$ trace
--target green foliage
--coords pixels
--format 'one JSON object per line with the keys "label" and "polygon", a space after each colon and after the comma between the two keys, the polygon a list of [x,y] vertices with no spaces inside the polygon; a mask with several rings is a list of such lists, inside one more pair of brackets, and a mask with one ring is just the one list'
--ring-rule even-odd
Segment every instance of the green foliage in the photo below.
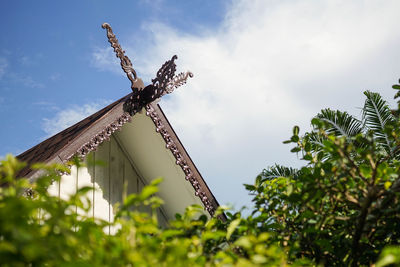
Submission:
{"label": "green foliage", "polygon": [[[312,120],[313,130],[301,136],[299,127],[295,126],[291,138],[284,142],[295,145],[290,151],[299,154],[305,163],[302,168],[297,169],[276,165],[258,175],[253,185],[245,185],[246,189],[254,196],[252,214],[245,219],[240,212],[232,213],[222,206],[213,218],[207,218],[200,206],[190,206],[164,229],[159,226],[155,210],[164,202],[156,196],[160,179],[155,180],[138,194],[123,196],[123,203],[115,207],[117,212],[112,223],[85,215],[91,208],[90,200],[84,196],[93,188],[85,187],[80,189],[66,200],[50,195],[47,189],[51,183],[60,179],[59,173],[70,171],[65,166],[36,164],[33,168],[40,170],[43,175],[34,181],[14,177],[24,165],[10,155],[0,163],[0,266],[236,266],[367,266],[376,262],[376,266],[400,266],[400,130],[399,111],[392,111],[379,94],[366,91],[362,118],[358,119],[344,112],[325,109]],[[105,230],[111,227],[118,230],[112,235],[106,234]],[[140,212],[142,205],[150,207],[151,213]],[[84,165],[76,159],[72,163],[78,168]],[[227,221],[219,219],[224,211]],[[393,85],[393,89],[400,90],[400,85]]]}
{"label": "green foliage", "polygon": [[326,128],[325,130],[327,134],[332,134],[338,136],[342,135],[348,137],[354,136],[362,131],[362,125],[361,121],[350,115],[346,112],[342,112],[338,110],[337,111],[333,111],[329,109],[325,109],[320,111],[322,112],[315,117],[326,123]]}
{"label": "green foliage", "polygon": [[[400,90],[400,78],[399,80],[399,84],[396,84],[391,87],[396,90]],[[400,91],[397,91],[394,97],[394,99],[396,99],[400,97]]]}
{"label": "green foliage", "polygon": [[[189,206],[183,215],[177,214],[175,219],[164,230],[158,224],[155,210],[163,203],[156,195],[161,179],[155,180],[138,194],[127,195],[120,205],[112,223],[86,215],[91,207],[91,203],[85,196],[93,187],[82,188],[65,200],[49,194],[47,189],[51,183],[60,179],[59,173],[70,171],[65,166],[36,164],[34,168],[40,169],[44,174],[33,182],[23,179],[16,179],[15,175],[24,164],[19,162],[10,155],[0,163],[0,266],[7,266],[260,266],[264,265],[275,266],[287,266],[285,252],[277,245],[270,246],[266,241],[271,237],[264,234],[256,235],[249,230],[239,214],[231,215],[231,220],[224,222],[216,217],[208,219],[201,206]],[[142,205],[150,207],[153,212],[149,214],[139,211]],[[119,230],[113,235],[106,234],[109,227]],[[220,216],[225,209],[221,207],[215,215]],[[77,167],[84,166],[78,161],[73,161]]]}
{"label": "green foliage", "polygon": [[379,260],[376,265],[376,267],[391,266],[399,266],[400,264],[400,247],[388,246],[382,252],[380,256]]}
{"label": "green foliage", "polygon": [[386,266],[390,264],[400,264],[400,189],[400,164],[398,157],[400,146],[400,123],[398,118],[393,115],[387,104],[379,94],[367,91],[362,119],[359,120],[344,112],[325,109],[312,120],[313,130],[300,137],[298,127],[294,128],[292,137],[284,143],[292,143],[296,146],[290,151],[301,154],[306,164],[300,170],[279,166],[275,166],[264,171],[257,177],[254,185],[245,185],[254,197],[253,202],[255,207],[247,223],[254,225],[254,233],[270,233],[267,243],[271,244],[278,243],[288,253],[289,261],[305,257],[317,264],[332,266],[350,266],[369,265],[377,261],[377,266]]}
{"label": "green foliage", "polygon": [[385,127],[392,124],[395,120],[393,115],[391,111],[388,106],[387,102],[383,100],[379,94],[367,91],[363,93],[367,96],[364,106],[363,111],[363,118],[368,129],[372,132],[377,143],[381,145],[390,156],[394,147],[392,143],[394,141],[389,137],[390,131],[386,131]]}

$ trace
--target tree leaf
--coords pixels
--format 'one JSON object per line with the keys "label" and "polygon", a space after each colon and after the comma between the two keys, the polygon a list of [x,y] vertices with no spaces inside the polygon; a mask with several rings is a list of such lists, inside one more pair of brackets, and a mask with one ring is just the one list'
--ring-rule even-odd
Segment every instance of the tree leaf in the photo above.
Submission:
{"label": "tree leaf", "polygon": [[233,220],[229,225],[227,229],[226,238],[228,240],[229,240],[231,236],[237,227],[240,223],[242,219],[240,218]]}

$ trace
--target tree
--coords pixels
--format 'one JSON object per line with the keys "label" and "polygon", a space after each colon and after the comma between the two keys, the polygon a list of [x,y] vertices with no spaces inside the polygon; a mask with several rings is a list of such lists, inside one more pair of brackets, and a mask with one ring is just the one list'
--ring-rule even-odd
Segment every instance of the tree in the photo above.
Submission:
{"label": "tree", "polygon": [[[82,188],[65,200],[49,195],[47,188],[51,183],[60,179],[59,172],[68,172],[69,168],[57,164],[49,165],[37,164],[30,167],[42,170],[45,174],[32,183],[25,178],[17,179],[15,174],[25,165],[11,156],[0,162],[0,266],[76,266],[240,266],[313,266],[322,264],[328,266],[369,265],[377,261],[376,266],[400,265],[400,163],[399,159],[400,131],[399,111],[391,111],[385,101],[378,94],[367,91],[362,119],[358,119],[344,112],[325,109],[312,120],[312,131],[300,136],[298,127],[294,127],[292,137],[286,142],[295,144],[292,152],[299,153],[306,164],[301,170],[277,165],[263,171],[255,180],[254,185],[244,185],[254,197],[253,214],[244,219],[240,211],[232,213],[221,207],[215,214],[225,213],[229,219],[224,222],[215,217],[209,218],[201,214],[201,207],[191,206],[163,229],[158,224],[155,210],[163,201],[156,196],[160,179],[155,180],[138,194],[132,194],[124,198],[112,223],[77,213],[76,208],[89,211],[91,202],[83,196],[93,188]],[[107,235],[102,229],[111,226],[119,229],[115,235]],[[140,212],[138,206],[147,205],[154,211],[150,214]],[[73,161],[78,169],[82,162]],[[400,85],[393,85],[394,89],[400,90]]]}
{"label": "tree", "polygon": [[[348,266],[369,265],[375,262],[385,246],[400,245],[400,164],[399,160],[400,140],[400,125],[399,120],[379,94],[367,91],[363,93],[366,98],[361,119],[357,119],[346,112],[324,109],[312,121],[313,130],[299,137],[299,128],[294,126],[292,138],[284,143],[295,143],[292,153],[300,153],[302,159],[306,162],[305,166],[298,170],[277,165],[265,170],[257,177],[254,185],[244,185],[254,196],[254,210],[248,221],[254,225],[257,232],[271,232],[271,242],[277,242],[288,251],[289,260],[306,257],[317,263],[335,266]],[[394,261],[400,262],[400,258],[392,253]],[[386,249],[386,261],[388,253]]]}
{"label": "tree", "polygon": [[[31,183],[26,179],[16,179],[15,174],[25,165],[10,155],[0,163],[0,266],[204,266],[261,266],[267,264],[274,266],[286,266],[287,262],[284,251],[278,246],[265,246],[265,241],[269,239],[269,234],[251,235],[234,239],[232,235],[243,219],[237,218],[228,222],[223,222],[216,217],[208,219],[202,212],[202,206],[189,206],[183,215],[176,214],[176,219],[170,222],[168,228],[162,228],[157,224],[156,208],[163,203],[155,194],[162,179],[157,179],[143,189],[140,194],[133,194],[124,198],[112,223],[87,216],[88,212],[80,214],[76,212],[77,208],[89,212],[91,205],[90,200],[84,197],[93,187],[83,187],[66,200],[50,195],[47,189],[51,183],[60,179],[60,172],[68,172],[70,168],[56,164],[51,165],[35,164],[32,168],[43,170],[46,174]],[[119,229],[115,235],[107,235],[103,229],[110,226]],[[154,210],[152,214],[140,212],[138,208],[143,205],[147,206]],[[70,162],[78,167],[82,166],[81,161]],[[215,213],[218,215],[225,210],[221,208]]]}

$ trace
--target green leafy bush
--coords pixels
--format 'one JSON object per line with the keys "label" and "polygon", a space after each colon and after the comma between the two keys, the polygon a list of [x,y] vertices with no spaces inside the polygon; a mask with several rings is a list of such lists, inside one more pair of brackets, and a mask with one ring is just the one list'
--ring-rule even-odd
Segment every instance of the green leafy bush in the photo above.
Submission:
{"label": "green leafy bush", "polygon": [[[33,182],[23,179],[16,179],[16,173],[25,165],[11,156],[0,162],[0,266],[273,266],[357,266],[361,265],[390,266],[400,265],[400,130],[399,111],[392,111],[379,94],[366,91],[362,118],[358,119],[344,112],[325,109],[312,120],[313,130],[301,136],[299,127],[294,127],[292,137],[283,143],[295,144],[291,151],[299,154],[306,166],[298,169],[276,165],[263,171],[255,180],[254,184],[244,186],[254,196],[252,214],[244,219],[240,212],[231,213],[225,208],[220,208],[213,219],[203,215],[201,206],[190,206],[164,229],[159,226],[155,210],[163,203],[156,195],[160,179],[155,180],[140,193],[127,196],[120,205],[112,223],[76,213],[77,209],[89,211],[92,203],[85,196],[92,188],[81,188],[66,200],[50,195],[47,189],[51,183],[60,179],[60,173],[70,171],[64,166],[55,164],[48,166],[38,164],[32,167],[41,170],[44,174]],[[113,235],[107,235],[104,230],[110,226],[119,230]],[[149,214],[140,211],[143,205],[148,206],[153,212]],[[226,222],[217,218],[223,211],[227,216]],[[393,89],[400,90],[400,85],[393,85]],[[82,163],[75,161],[78,169]]]}
{"label": "green leafy bush", "polygon": [[[153,194],[158,191],[158,184],[161,180],[157,179],[143,189],[141,193],[127,196],[119,207],[112,223],[76,213],[77,208],[89,211],[92,203],[85,196],[92,188],[87,187],[81,188],[66,200],[50,195],[47,189],[51,183],[60,179],[59,173],[70,171],[64,166],[55,164],[48,166],[40,164],[32,167],[45,171],[45,174],[32,183],[25,179],[16,179],[15,174],[24,165],[10,155],[0,165],[0,266],[7,266],[209,266],[259,266],[267,264],[273,266],[286,266],[285,252],[278,246],[269,246],[264,242],[270,238],[268,234],[254,235],[248,234],[239,238],[233,238],[232,236],[243,220],[238,213],[232,221],[224,222],[217,218],[208,219],[200,206],[189,206],[183,215],[177,215],[167,228],[159,227],[155,210],[163,202]],[[114,227],[119,229],[115,235],[107,235],[104,230],[108,227]],[[148,206],[153,210],[152,214],[140,212],[138,208],[143,205]],[[222,208],[217,211],[217,216],[224,212]],[[81,163],[75,162],[79,168]]]}
{"label": "green leafy bush", "polygon": [[299,154],[306,163],[304,167],[297,169],[277,165],[265,170],[257,177],[254,185],[244,185],[254,196],[254,209],[247,221],[252,223],[255,233],[270,233],[270,243],[278,242],[288,253],[289,261],[305,257],[318,264],[329,266],[349,266],[370,265],[379,259],[378,266],[399,263],[400,225],[400,124],[399,119],[379,94],[365,91],[366,98],[361,119],[356,118],[344,112],[325,109],[312,120],[313,130],[300,136],[298,127],[294,127],[292,137],[283,143],[295,144],[292,152]]}

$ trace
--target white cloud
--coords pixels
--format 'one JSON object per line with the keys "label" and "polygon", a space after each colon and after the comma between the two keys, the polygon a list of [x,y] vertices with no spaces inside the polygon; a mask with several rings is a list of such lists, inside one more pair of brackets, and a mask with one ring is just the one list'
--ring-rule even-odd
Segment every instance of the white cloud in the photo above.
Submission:
{"label": "white cloud", "polygon": [[146,5],[147,5],[152,8],[153,11],[161,11],[163,7],[164,8],[165,8],[163,4],[164,4],[164,0],[139,0],[139,3]]}
{"label": "white cloud", "polygon": [[61,74],[57,72],[52,74],[51,74],[49,78],[51,81],[56,81],[60,79],[61,78]]}
{"label": "white cloud", "polygon": [[42,124],[42,128],[47,135],[46,137],[49,137],[69,127],[90,115],[96,112],[111,102],[109,101],[103,100],[83,105],[84,106],[73,106],[68,108],[64,110],[59,111],[51,118],[44,118]]}
{"label": "white cloud", "polygon": [[398,20],[399,1],[257,1],[244,1],[233,1],[220,28],[196,36],[182,32],[159,23],[144,25],[150,37],[146,47],[126,47],[127,51],[136,50],[135,64],[141,67],[139,75],[149,80],[163,62],[174,54],[179,56],[177,63],[179,71],[189,69],[196,75],[186,85],[161,102],[166,114],[220,202],[243,203],[243,199],[248,199],[241,183],[252,183],[254,176],[264,168],[276,162],[296,166],[296,156],[289,153],[290,147],[281,143],[291,135],[291,128],[296,124],[307,130],[311,118],[322,108],[329,107],[347,110],[357,116],[357,108],[363,105],[362,91],[368,89],[377,90],[390,100],[394,94],[390,87],[399,77],[400,62]]}
{"label": "white cloud", "polygon": [[[20,85],[31,88],[45,88],[45,86],[43,83],[39,82],[32,78],[32,76],[22,73],[9,72],[7,75],[7,77],[11,78],[12,81]],[[1,71],[1,67],[0,69]]]}
{"label": "white cloud", "polygon": [[20,74],[19,76],[15,76],[18,82],[22,83],[24,86],[32,88],[43,88],[46,86],[42,83],[38,82],[32,78],[32,77],[28,75],[24,75]]}
{"label": "white cloud", "polygon": [[4,58],[0,57],[0,80],[3,77],[6,71],[6,69],[8,65],[8,61]]}
{"label": "white cloud", "polygon": [[40,108],[49,112],[56,112],[60,110],[58,106],[55,103],[46,101],[35,101],[37,102],[32,102],[32,105],[36,106]]}
{"label": "white cloud", "polygon": [[19,61],[22,64],[20,65],[27,66],[31,66],[33,63],[31,58],[27,56],[24,56],[20,58]]}
{"label": "white cloud", "polygon": [[92,66],[93,66],[99,70],[104,71],[110,71],[114,73],[120,74],[121,73],[121,69],[119,66],[119,60],[115,55],[112,48],[111,47],[103,48],[95,47],[93,52],[92,53],[91,62]]}

